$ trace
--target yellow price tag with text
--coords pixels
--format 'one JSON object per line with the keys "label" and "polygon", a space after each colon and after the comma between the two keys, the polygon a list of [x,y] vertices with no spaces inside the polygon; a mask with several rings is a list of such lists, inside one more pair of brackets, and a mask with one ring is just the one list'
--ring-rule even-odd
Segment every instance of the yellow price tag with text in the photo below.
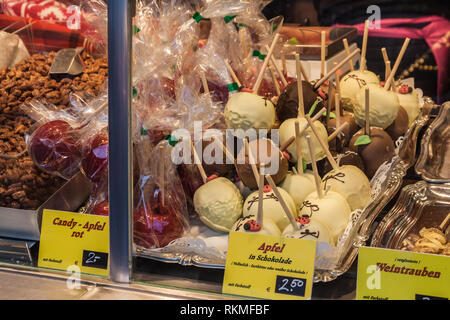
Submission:
{"label": "yellow price tag with text", "polygon": [[430,254],[425,254],[413,252],[369,247],[363,247],[359,248],[357,279],[357,300],[364,300],[448,300],[450,297],[450,257],[446,256]]}
{"label": "yellow price tag with text", "polygon": [[38,266],[41,267],[61,270],[66,271],[79,269],[83,273],[104,276],[108,276],[109,240],[109,217],[51,210],[44,210],[42,219],[41,234],[39,250]]}
{"label": "yellow price tag with text", "polygon": [[310,299],[311,295],[317,242],[313,240],[303,240],[239,232],[230,232],[225,271],[222,290],[223,293],[268,299],[291,300],[301,300]]}

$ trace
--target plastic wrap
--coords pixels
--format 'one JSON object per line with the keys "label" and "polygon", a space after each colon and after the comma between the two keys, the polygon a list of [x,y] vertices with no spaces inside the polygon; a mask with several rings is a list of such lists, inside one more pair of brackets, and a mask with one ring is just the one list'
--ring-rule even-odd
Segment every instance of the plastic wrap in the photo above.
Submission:
{"label": "plastic wrap", "polygon": [[22,110],[30,117],[37,122],[30,129],[31,135],[26,138],[27,142],[27,149],[30,156],[36,166],[47,173],[69,179],[79,170],[82,161],[84,145],[91,142],[89,139],[99,131],[105,127],[107,123],[106,111],[107,99],[105,94],[87,104],[83,111],[75,112],[69,108],[65,110],[60,109],[50,104],[37,101],[32,101],[23,105]]}
{"label": "plastic wrap", "polygon": [[108,47],[107,41],[108,37],[107,20],[108,22],[107,6],[104,0],[80,0],[80,8],[82,20],[81,33],[87,41],[87,45],[86,46],[89,51],[98,54],[107,55]]}
{"label": "plastic wrap", "polygon": [[171,155],[172,147],[167,140],[162,141],[152,148],[151,143],[148,136],[141,136],[141,140],[138,142],[136,150],[141,173],[139,180],[135,187],[135,207],[133,216],[134,236],[134,243],[139,246],[149,249],[163,247],[170,243],[170,242],[183,236],[189,228],[187,205],[181,182],[177,172],[176,167],[171,161]]}

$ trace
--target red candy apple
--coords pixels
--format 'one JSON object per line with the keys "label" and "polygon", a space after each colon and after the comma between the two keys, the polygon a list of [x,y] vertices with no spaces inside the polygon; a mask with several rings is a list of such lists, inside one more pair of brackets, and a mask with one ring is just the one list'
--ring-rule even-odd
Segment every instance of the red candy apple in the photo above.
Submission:
{"label": "red candy apple", "polygon": [[93,215],[108,216],[109,216],[109,202],[107,201],[102,201],[94,206],[91,212]]}
{"label": "red candy apple", "polygon": [[90,139],[89,143],[83,153],[82,166],[82,171],[90,180],[94,182],[98,182],[103,176],[107,172],[108,164],[108,136],[106,132],[101,132]]}
{"label": "red candy apple", "polygon": [[81,158],[81,153],[77,144],[78,140],[77,134],[68,122],[61,120],[53,120],[41,126],[34,132],[29,145],[29,153],[34,163],[43,170],[53,174],[57,174],[65,178],[70,178],[78,171]]}
{"label": "red candy apple", "polygon": [[164,206],[162,203],[160,188],[155,188],[153,194],[145,194],[148,196],[147,203],[134,210],[134,214],[133,219],[134,223],[134,242],[138,245],[147,248],[152,248],[163,247],[170,243],[171,241],[181,237],[184,232],[184,226],[175,208],[166,200]]}

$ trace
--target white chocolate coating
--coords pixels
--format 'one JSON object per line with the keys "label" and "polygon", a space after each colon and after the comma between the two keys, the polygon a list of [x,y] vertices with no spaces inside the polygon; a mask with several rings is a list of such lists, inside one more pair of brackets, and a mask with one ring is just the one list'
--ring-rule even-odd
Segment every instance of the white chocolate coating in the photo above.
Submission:
{"label": "white chocolate coating", "polygon": [[275,107],[271,101],[255,94],[244,92],[240,92],[231,96],[227,103],[224,113],[225,121],[227,127],[233,129],[241,129],[246,130],[251,128],[258,129],[265,129],[270,130],[274,125],[276,117]]}
{"label": "white chocolate coating", "polygon": [[315,182],[314,177],[311,171],[307,172],[303,174],[296,174],[290,171],[289,171],[284,180],[280,183],[280,187],[287,191],[291,196],[294,201],[297,208],[300,208],[305,198],[311,193],[315,191]]}
{"label": "white chocolate coating", "polygon": [[[311,136],[311,140],[313,151],[317,161],[327,157],[321,146],[318,140],[310,127],[308,127],[301,136],[302,154],[303,159],[307,164],[311,163],[311,159],[306,138],[307,134]],[[287,141],[293,136],[295,136],[295,121],[298,120],[301,131],[308,123],[305,118],[291,118],[284,121],[281,125],[279,129],[279,136],[280,146],[284,144]],[[325,145],[328,145],[328,134],[326,129],[324,125],[319,121],[315,121],[314,125],[317,130],[322,141],[325,142]],[[296,144],[294,141],[287,150],[292,156],[291,162],[297,162],[297,149]]]}
{"label": "white chocolate coating", "polygon": [[211,228],[218,231],[225,232],[229,232],[233,225],[242,214],[243,199],[239,190],[231,181],[223,177],[219,177],[208,182],[196,190],[193,200],[195,209],[199,216],[201,221]]}
{"label": "white chocolate coating", "polygon": [[334,242],[337,242],[338,237],[345,229],[348,223],[351,210],[349,205],[343,196],[338,193],[333,191],[329,191],[320,199],[316,191],[307,196],[300,211],[299,216],[305,215],[309,215],[312,220],[316,220],[323,224],[327,225],[330,230]]}
{"label": "white chocolate coating", "polygon": [[360,89],[370,83],[380,84],[380,82],[378,77],[373,72],[366,70],[362,71],[356,70],[345,75],[340,81],[341,105],[347,108],[352,109],[356,103],[356,96]]}
{"label": "white chocolate coating", "polygon": [[324,224],[323,224],[316,220],[312,219],[307,225],[303,225],[298,222],[297,223],[301,230],[294,230],[293,226],[290,224],[284,229],[282,233],[282,237],[289,238],[301,239],[310,240],[315,240],[321,242],[326,242],[334,246],[335,244],[334,240],[328,227]]}
{"label": "white chocolate coating", "polygon": [[[370,126],[381,127],[379,128],[385,129],[394,122],[398,114],[400,106],[398,98],[396,93],[392,91],[387,91],[379,85],[375,84],[368,84],[366,87],[369,88],[369,118]],[[356,97],[357,104],[354,107],[354,114],[356,123],[363,128],[365,125],[365,88],[363,88],[358,93]]]}
{"label": "white chocolate coating", "polygon": [[404,94],[398,93],[397,92],[398,101],[399,99],[399,104],[404,108],[408,115],[409,125],[410,127],[414,121],[418,116],[420,112],[420,110],[419,97],[417,92],[414,88],[411,93]]}
{"label": "white chocolate coating", "polygon": [[333,170],[329,172],[323,177],[321,185],[324,191],[329,187],[331,191],[339,192],[347,201],[352,211],[359,209],[363,209],[371,200],[371,191],[370,182],[366,175],[356,166],[348,165],[343,165],[337,170]]}
{"label": "white chocolate coating", "polygon": [[281,235],[281,231],[280,230],[274,221],[270,218],[264,218],[261,230],[257,231],[253,231],[245,230],[244,226],[247,222],[251,220],[255,220],[256,222],[256,217],[255,215],[251,215],[249,216],[243,217],[241,218],[237,221],[236,222],[232,228],[232,231],[244,232],[249,233],[267,235],[275,236],[279,236]]}
{"label": "white chocolate coating", "polygon": [[[278,199],[275,194],[273,190],[269,192],[264,192],[263,201],[263,225],[266,218],[272,219],[276,224],[280,230],[283,230],[290,222],[289,218],[286,215]],[[244,203],[243,212],[243,218],[251,215],[257,216],[259,194],[257,190],[247,197]],[[296,218],[297,216],[297,212],[294,200],[292,198],[286,191],[279,187],[278,188],[280,193],[287,205],[293,217]]]}

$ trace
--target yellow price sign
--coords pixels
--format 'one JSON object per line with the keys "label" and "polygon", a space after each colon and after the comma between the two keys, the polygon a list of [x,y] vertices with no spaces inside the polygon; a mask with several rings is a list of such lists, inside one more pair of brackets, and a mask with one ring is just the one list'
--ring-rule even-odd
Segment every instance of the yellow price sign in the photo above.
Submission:
{"label": "yellow price sign", "polygon": [[42,220],[40,244],[39,249],[38,266],[41,267],[61,270],[65,271],[79,268],[80,272],[90,274],[104,276],[108,276],[109,240],[109,218],[104,216],[90,215],[78,213],[50,210],[44,210]]}
{"label": "yellow price sign", "polygon": [[369,247],[362,247],[359,249],[357,278],[357,300],[424,300],[441,299],[448,300],[450,297],[450,257],[446,256],[430,254],[425,254],[413,252]]}
{"label": "yellow price sign", "polygon": [[268,299],[293,300],[305,300],[311,297],[317,241],[311,240],[304,240],[279,237],[240,232],[231,232],[229,236],[229,242],[222,292],[230,294]]}

